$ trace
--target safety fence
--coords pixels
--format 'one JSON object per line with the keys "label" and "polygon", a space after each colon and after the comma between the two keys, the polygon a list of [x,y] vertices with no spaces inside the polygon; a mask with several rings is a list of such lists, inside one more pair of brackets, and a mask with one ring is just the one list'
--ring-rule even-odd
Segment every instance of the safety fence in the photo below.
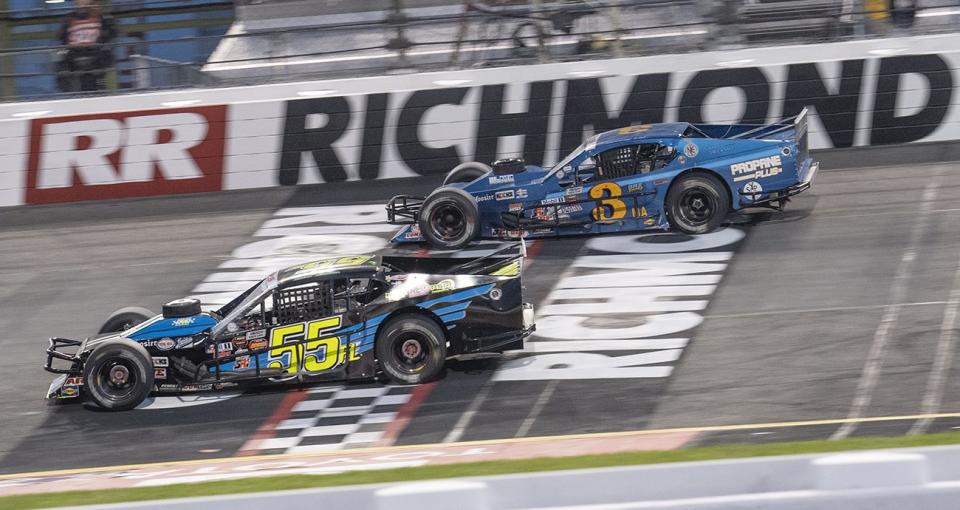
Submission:
{"label": "safety fence", "polygon": [[[114,2],[112,9],[121,36],[101,47],[115,64],[86,71],[68,70],[64,64],[66,48],[53,39],[49,28],[58,23],[65,11],[7,13],[3,31],[15,45],[0,53],[0,90],[6,99],[46,97],[59,94],[80,95],[78,78],[95,71],[100,89],[86,94],[102,94],[104,89],[150,89],[195,86],[240,85],[282,81],[328,79],[389,73],[402,74],[428,70],[472,69],[501,66],[695,52],[788,43],[817,43],[916,33],[927,34],[954,31],[960,16],[960,3],[953,0],[922,0],[910,21],[865,9],[861,1],[752,2],[713,0],[621,0],[565,1],[528,0],[485,3],[453,0],[393,0],[341,3],[289,1],[238,1],[235,23],[230,14],[231,3],[211,1],[188,9],[169,0],[146,2]],[[211,30],[209,35],[154,36],[131,40],[131,34],[182,26]],[[131,24],[126,21],[161,15],[186,17],[177,21]],[[40,34],[31,27],[46,27]]]}

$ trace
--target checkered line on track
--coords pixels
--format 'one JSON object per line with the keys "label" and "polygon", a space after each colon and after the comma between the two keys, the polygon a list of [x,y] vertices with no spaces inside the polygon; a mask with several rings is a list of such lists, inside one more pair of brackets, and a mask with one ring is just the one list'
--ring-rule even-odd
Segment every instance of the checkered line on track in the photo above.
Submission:
{"label": "checkered line on track", "polygon": [[273,437],[257,444],[258,454],[289,453],[303,453],[327,451],[374,446],[382,438],[387,425],[393,420],[401,406],[409,400],[414,386],[365,385],[361,386],[327,386],[309,389],[309,396],[294,407],[290,416],[276,426]]}

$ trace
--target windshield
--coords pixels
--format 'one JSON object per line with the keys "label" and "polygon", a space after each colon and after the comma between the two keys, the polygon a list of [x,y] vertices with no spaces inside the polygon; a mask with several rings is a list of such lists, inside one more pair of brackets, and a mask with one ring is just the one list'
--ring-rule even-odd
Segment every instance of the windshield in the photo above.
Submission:
{"label": "windshield", "polygon": [[569,153],[563,160],[558,163],[551,169],[551,173],[555,172],[560,169],[568,165],[578,156],[590,147],[595,146],[597,139],[599,135],[594,135],[585,142]]}
{"label": "windshield", "polygon": [[213,337],[218,337],[221,332],[226,329],[228,325],[244,315],[269,292],[276,288],[278,280],[277,273],[273,273],[260,282],[256,287],[251,290],[246,292],[243,300],[238,304],[232,307],[228,314],[213,328],[212,333]]}

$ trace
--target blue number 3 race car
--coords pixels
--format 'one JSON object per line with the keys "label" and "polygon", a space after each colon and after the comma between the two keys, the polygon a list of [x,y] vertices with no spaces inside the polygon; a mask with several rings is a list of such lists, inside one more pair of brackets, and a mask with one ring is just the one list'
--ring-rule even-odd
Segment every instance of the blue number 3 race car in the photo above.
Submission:
{"label": "blue number 3 race car", "polygon": [[525,165],[521,159],[499,160],[491,166],[475,162],[460,164],[447,175],[443,185],[426,197],[399,195],[392,198],[387,206],[389,223],[405,225],[394,238],[394,242],[426,241],[440,249],[460,249],[477,238],[532,238],[669,228],[687,234],[704,234],[719,228],[731,211],[749,207],[765,207],[782,210],[790,197],[809,189],[819,165],[809,157],[807,141],[807,109],[798,115],[770,125],[665,123],[632,126],[595,135],[550,169]]}

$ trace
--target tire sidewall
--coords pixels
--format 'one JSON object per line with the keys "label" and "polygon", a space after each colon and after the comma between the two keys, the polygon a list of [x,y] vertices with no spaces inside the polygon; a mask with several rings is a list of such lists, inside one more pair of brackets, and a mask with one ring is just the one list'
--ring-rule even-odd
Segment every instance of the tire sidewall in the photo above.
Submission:
{"label": "tire sidewall", "polygon": [[476,162],[467,162],[459,165],[449,172],[446,176],[443,182],[444,186],[454,183],[467,183],[472,182],[486,174],[492,172],[492,168],[482,163]]}
{"label": "tire sidewall", "polygon": [[[420,314],[404,314],[390,320],[377,337],[376,344],[376,353],[380,369],[389,380],[401,384],[419,384],[432,381],[440,376],[444,368],[446,357],[446,339],[440,326],[430,319]],[[423,368],[415,373],[410,373],[399,368],[400,363],[395,354],[396,344],[403,338],[404,333],[415,332],[426,338],[428,351]]]}
{"label": "tire sidewall", "polygon": [[[419,224],[421,235],[435,247],[442,249],[459,249],[465,247],[479,235],[479,214],[476,202],[470,194],[458,188],[440,188],[427,197],[420,211]],[[466,226],[464,233],[454,239],[445,239],[433,231],[430,218],[436,208],[447,204],[455,205],[463,216]]]}
{"label": "tire sidewall", "polygon": [[[695,173],[679,177],[667,194],[666,207],[668,218],[672,228],[683,233],[693,235],[704,234],[714,231],[722,225],[730,210],[730,198],[723,184],[715,177],[709,174],[701,173]],[[680,198],[687,192],[694,189],[699,189],[708,194],[715,203],[713,214],[708,221],[699,225],[694,225],[686,223],[680,211]]]}
{"label": "tire sidewall", "polygon": [[[102,408],[113,411],[129,410],[140,404],[151,393],[154,382],[154,376],[152,359],[148,352],[140,345],[132,341],[123,339],[116,339],[97,346],[84,363],[84,387],[90,400]],[[129,360],[134,364],[136,371],[137,384],[130,394],[120,399],[112,397],[103,392],[99,385],[98,374],[102,366],[111,360],[119,358]]]}
{"label": "tire sidewall", "polygon": [[131,327],[151,319],[155,314],[146,309],[130,308],[128,309],[122,309],[115,312],[106,320],[99,330],[98,334],[113,333],[123,331],[122,325],[128,322],[132,322]]}

